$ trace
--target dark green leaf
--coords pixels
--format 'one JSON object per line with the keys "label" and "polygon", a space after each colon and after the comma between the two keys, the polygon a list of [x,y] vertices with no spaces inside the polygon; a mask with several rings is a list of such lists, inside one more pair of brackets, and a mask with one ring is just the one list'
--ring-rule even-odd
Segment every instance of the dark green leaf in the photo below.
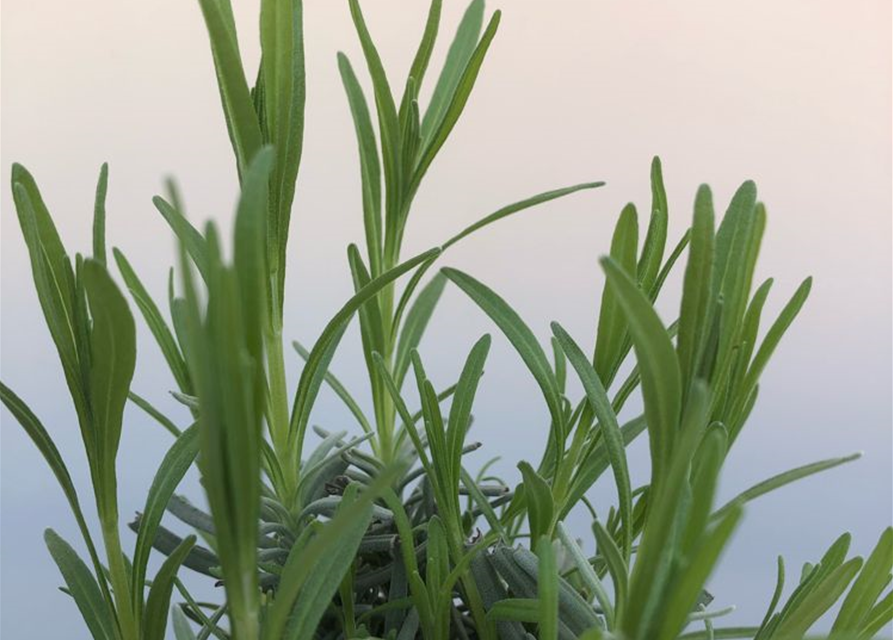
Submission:
{"label": "dark green leaf", "polygon": [[106,198],[108,183],[108,164],[104,162],[101,168],[96,190],[94,206],[93,233],[93,259],[104,265],[106,264]]}
{"label": "dark green leaf", "polygon": [[67,587],[77,606],[93,638],[100,640],[114,640],[117,636],[113,612],[110,608],[110,604],[100,589],[94,576],[68,543],[60,537],[51,529],[47,529],[44,536],[45,542],[66,583]]}
{"label": "dark green leaf", "polygon": [[175,579],[180,566],[193,547],[196,540],[195,536],[188,536],[164,562],[156,575],[149,592],[146,607],[141,637],[144,640],[164,640],[167,624],[169,607]]}
{"label": "dark green leaf", "polygon": [[133,557],[133,600],[141,609],[143,600],[143,592],[148,560],[157,529],[168,503],[177,487],[195,459],[198,449],[198,430],[193,426],[182,433],[167,452],[159,467],[149,491],[142,514]]}

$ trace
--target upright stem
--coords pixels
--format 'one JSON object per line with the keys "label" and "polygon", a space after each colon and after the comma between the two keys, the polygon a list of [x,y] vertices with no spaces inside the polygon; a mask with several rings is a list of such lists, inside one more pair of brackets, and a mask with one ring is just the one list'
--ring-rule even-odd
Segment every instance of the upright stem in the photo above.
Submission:
{"label": "upright stem", "polygon": [[288,435],[290,423],[289,414],[289,403],[283,352],[281,324],[277,313],[270,320],[268,329],[265,333],[265,348],[267,359],[267,382],[269,391],[268,426],[276,455],[282,470],[285,486],[276,488],[282,499],[290,498],[296,487],[298,474],[297,461],[300,458],[288,450]]}
{"label": "upright stem", "polygon": [[106,552],[120,630],[123,640],[139,640],[139,630],[134,615],[134,610],[130,595],[131,591],[121,546],[117,522],[117,517],[102,517],[102,531]]}

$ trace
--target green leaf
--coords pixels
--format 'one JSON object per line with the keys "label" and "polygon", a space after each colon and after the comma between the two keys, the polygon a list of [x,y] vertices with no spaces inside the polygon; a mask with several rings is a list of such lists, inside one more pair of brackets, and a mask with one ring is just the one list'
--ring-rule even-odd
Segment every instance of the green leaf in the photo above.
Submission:
{"label": "green leaf", "polygon": [[400,130],[397,110],[387,77],[379,55],[370,35],[357,0],[350,0],[350,11],[364,54],[372,81],[381,137],[382,155],[387,195],[386,230],[395,234],[398,214],[397,207],[401,196],[403,180],[400,169],[402,160],[400,153]]}
{"label": "green leaf", "polygon": [[[380,496],[398,476],[400,468],[392,467],[384,472],[356,498],[343,504],[334,518],[305,546],[294,545],[284,568],[276,599],[268,612],[263,637],[267,640],[304,639],[312,636],[321,617],[330,604],[344,574],[353,562],[356,551],[372,517],[373,501]],[[290,617],[295,623],[288,625]]]}
{"label": "green leaf", "polygon": [[44,536],[45,542],[66,583],[67,587],[79,610],[93,638],[112,640],[117,637],[114,617],[107,598],[100,589],[96,579],[71,546],[51,529],[46,529]]}
{"label": "green leaf", "polygon": [[[691,389],[680,431],[680,438],[673,452],[666,476],[658,489],[653,480],[649,490],[649,505],[644,528],[630,582],[628,604],[621,621],[621,629],[630,638],[642,638],[655,629],[654,611],[661,612],[660,601],[668,589],[670,563],[677,554],[678,544],[676,533],[678,516],[682,512],[691,462],[709,416],[710,399],[708,387],[699,380]],[[690,613],[688,608],[683,615]]]}
{"label": "green leaf", "polygon": [[30,258],[33,281],[46,322],[60,359],[70,393],[84,434],[89,412],[84,387],[77,337],[83,326],[79,326],[75,314],[75,281],[71,264],[54,224],[33,177],[24,167],[15,163],[12,168],[12,187],[17,215]]}
{"label": "green leaf", "polygon": [[471,350],[460,375],[449,413],[447,433],[447,450],[449,454],[450,478],[451,484],[447,489],[456,499],[456,511],[454,515],[458,518],[458,490],[460,481],[462,452],[467,432],[470,425],[472,408],[491,343],[490,335],[485,335],[475,343]]}
{"label": "green leaf", "polygon": [[132,297],[157,343],[175,379],[180,390],[184,393],[191,393],[191,386],[185,361],[167,323],[162,316],[157,306],[123,254],[115,247],[113,254],[123,279]]}
{"label": "green leaf", "polygon": [[148,493],[142,514],[133,557],[133,601],[142,609],[144,585],[148,561],[156,532],[168,503],[185,474],[192,465],[198,452],[198,427],[192,426],[181,434],[167,452],[159,467]]}
{"label": "green leaf", "polygon": [[[606,625],[610,630],[614,625],[614,607],[606,591],[594,569],[578,544],[572,537],[564,523],[558,522],[557,530],[562,543],[567,551],[580,579],[590,593],[595,597],[602,609]],[[618,602],[623,596],[618,596]]]}
{"label": "green leaf", "polygon": [[228,0],[199,0],[210,41],[222,104],[240,176],[247,170],[248,165],[262,144],[262,137],[256,113],[247,82],[238,45],[232,13]]}
{"label": "green leaf", "polygon": [[[379,447],[389,453],[392,447],[390,430],[383,401],[384,395],[379,378],[374,375],[374,366],[371,353],[386,353],[385,335],[386,331],[378,298],[373,298],[358,308],[363,355],[365,360],[371,383],[376,422],[379,430]],[[370,276],[355,245],[351,244],[348,248],[348,259],[356,293],[370,283]]]}
{"label": "green leaf", "polygon": [[515,348],[539,385],[549,409],[553,424],[553,433],[557,436],[555,444],[559,451],[563,446],[565,436],[561,403],[557,382],[546,355],[530,329],[519,316],[505,301],[489,288],[469,275],[452,268],[444,268],[441,272],[467,294],[496,324]]}
{"label": "green leaf", "polygon": [[815,585],[799,602],[797,607],[785,614],[774,635],[780,638],[794,637],[802,637],[823,614],[836,602],[859,572],[862,566],[862,558],[856,557],[838,566],[824,575],[822,579],[817,581]]}
{"label": "green leaf", "polygon": [[644,291],[650,291],[660,270],[666,245],[668,221],[668,204],[663,179],[661,161],[656,155],[651,162],[651,182],[652,200],[649,225],[642,250],[642,254],[637,267],[637,278]]}
{"label": "green leaf", "polygon": [[725,376],[732,356],[732,351],[739,329],[750,288],[750,280],[756,259],[754,248],[760,225],[756,202],[756,187],[752,181],[746,181],[736,192],[716,233],[714,273],[712,284],[712,300],[721,301],[719,321],[720,331],[717,344],[716,370],[720,376]]}
{"label": "green leaf", "polygon": [[[491,224],[511,215],[543,203],[575,193],[582,190],[593,189],[603,186],[604,182],[588,182],[541,193],[503,207],[473,223],[445,242],[441,247],[442,252],[479,230]],[[398,327],[408,304],[426,270],[420,269],[412,277],[401,295],[394,317],[394,331]]]}
{"label": "green leaf", "polygon": [[681,528],[682,535],[680,552],[683,557],[689,557],[700,544],[709,520],[719,474],[728,449],[728,435],[725,427],[717,422],[709,426],[692,461],[690,479],[690,495],[688,499],[688,511],[685,518],[686,522]]}
{"label": "green leaf", "polygon": [[[82,511],[76,491],[67,468],[52,439],[44,427],[26,404],[10,389],[0,381],[0,399],[22,427],[43,456],[58,482],[74,515],[94,568],[95,575],[103,576],[103,567]],[[99,586],[105,601],[112,603],[112,598],[105,580],[100,580]]]}
{"label": "green leaf", "polygon": [[[478,43],[483,23],[485,4],[483,0],[472,0],[465,12],[450,46],[444,63],[422,121],[421,130],[422,139],[426,145],[440,126],[456,91],[463,73],[467,67]],[[416,78],[417,91],[421,83],[421,78]]]}
{"label": "green leaf", "polygon": [[519,471],[521,471],[524,483],[524,493],[526,497],[531,539],[537,540],[544,535],[551,534],[551,530],[554,507],[550,488],[543,478],[536,473],[529,463],[523,461],[518,464]]}
{"label": "green leaf", "polygon": [[173,608],[171,612],[172,624],[175,636],[175,640],[196,640],[196,636],[192,629],[188,620],[181,607],[178,606]]}
{"label": "green leaf", "polygon": [[538,600],[533,598],[506,598],[495,603],[488,612],[487,617],[493,620],[503,620],[530,623],[538,623],[541,615],[541,608]]}
{"label": "green leaf", "polygon": [[185,249],[181,248],[182,271],[186,299],[184,311],[188,346],[186,353],[199,404],[199,465],[217,533],[216,545],[235,635],[251,640],[259,607],[259,591],[257,587],[257,530],[261,485],[262,429],[266,395],[261,334],[266,309],[257,300],[261,286],[253,277],[258,271],[259,242],[258,223],[261,213],[246,210],[247,194],[255,192],[255,178],[262,174],[263,155],[246,171],[246,186],[236,217],[235,268],[223,264],[217,233],[213,225],[208,225],[208,288],[206,313],[201,313],[192,273],[186,262]]}
{"label": "green leaf", "polygon": [[712,572],[721,553],[727,544],[741,517],[742,513],[740,506],[736,506],[726,514],[714,528],[706,534],[690,562],[674,584],[667,601],[662,608],[666,618],[654,629],[660,631],[660,638],[669,640],[677,637],[703,588],[704,583]]}
{"label": "green leaf", "polygon": [[145,640],[164,640],[167,624],[169,607],[175,579],[180,566],[195,544],[196,537],[191,535],[186,538],[164,562],[156,575],[149,592],[143,623],[141,638]]}
{"label": "green leaf", "polygon": [[756,385],[765,367],[785,333],[799,313],[809,295],[812,282],[812,278],[807,278],[799,287],[791,299],[782,310],[779,316],[770,328],[755,355],[743,382],[743,395],[748,394]]}
{"label": "green leaf", "polygon": [[622,618],[628,596],[629,586],[629,573],[628,566],[621,551],[610,534],[598,520],[593,520],[592,529],[596,539],[598,552],[604,559],[614,587],[614,612],[616,621]]}
{"label": "green leaf", "polygon": [[438,256],[440,249],[431,249],[404,262],[371,281],[351,298],[327,324],[311,351],[301,375],[294,401],[289,433],[290,439],[297,451],[301,449],[309,415],[326,371],[349,320],[359,307],[372,298],[382,289],[408,271]]}
{"label": "green leaf", "polygon": [[[467,102],[475,83],[488,49],[498,28],[502,12],[496,11],[493,15],[463,70],[454,90],[450,96],[448,105],[434,128],[434,120],[430,120],[433,128],[428,132],[425,128],[428,112],[426,112],[422,125],[422,151],[409,188],[410,193],[414,192],[425,173],[457,122]],[[473,5],[480,1],[473,0]],[[484,2],[480,2],[482,10]],[[432,97],[432,105],[436,103]]]}
{"label": "green leaf", "polygon": [[890,580],[890,574],[893,569],[893,527],[887,527],[882,533],[878,542],[865,564],[845,599],[832,627],[832,634],[845,635],[845,632],[854,632],[861,629],[878,599]]}
{"label": "green leaf", "polygon": [[101,168],[96,190],[94,208],[93,233],[93,259],[104,265],[106,264],[106,198],[108,183],[108,164],[104,162]]}
{"label": "green leaf", "polygon": [[761,496],[806,477],[861,458],[862,453],[856,453],[848,456],[823,460],[789,470],[780,474],[771,477],[747,489],[728,502],[713,514],[712,518],[718,518],[729,510],[735,504],[742,505]]}
{"label": "green leaf", "polygon": [[577,184],[541,193],[505,206],[470,225],[444,243],[441,248],[443,251],[482,228],[513,214],[538,205],[581,191],[598,188],[604,186],[604,182],[597,181]]}
{"label": "green leaf", "polygon": [[891,591],[871,610],[864,624],[864,629],[860,638],[873,638],[886,625],[893,621],[893,591]]}
{"label": "green leaf", "polygon": [[[572,508],[586,493],[610,465],[610,459],[604,439],[600,439],[594,447],[586,453],[583,459],[579,464],[570,490],[559,518],[564,519]],[[623,439],[624,446],[628,446],[637,437],[646,430],[646,421],[644,416],[639,416],[624,424],[620,429]]]}
{"label": "green leaf", "polygon": [[178,209],[159,196],[155,196],[152,202],[173,231],[178,239],[184,246],[203,279],[207,282],[208,274],[208,255],[207,241],[202,235],[185,217]]}
{"label": "green leaf", "polygon": [[464,468],[462,468],[460,477],[463,485],[466,489],[473,500],[478,506],[491,529],[497,533],[504,540],[508,538],[508,534],[490,502],[481,490],[478,484]]}
{"label": "green leaf", "polygon": [[182,431],[168,418],[146,399],[132,391],[128,394],[128,398],[138,407],[164,427],[170,433],[175,437],[179,437]]}
{"label": "green leaf", "polygon": [[368,258],[373,277],[381,273],[383,260],[381,204],[381,170],[375,136],[367,104],[361,87],[347,57],[339,51],[338,58],[339,69],[350,107],[359,148],[364,226]]}
{"label": "green leaf", "polygon": [[410,354],[412,350],[417,349],[441,296],[446,284],[446,277],[438,272],[431,280],[419,293],[412,305],[409,309],[399,335],[394,363],[394,376],[397,387],[401,388],[410,364]]}
{"label": "green leaf", "polygon": [[711,192],[708,186],[702,185],[697,192],[694,216],[691,233],[691,246],[685,273],[677,342],[677,350],[683,384],[687,388],[699,373],[703,348],[707,333],[710,308],[714,253],[714,216]]}
{"label": "green leaf", "polygon": [[785,581],[785,567],[783,558],[780,554],[777,558],[777,571],[776,586],[760,627],[760,631],[765,630],[774,613],[782,595]]}
{"label": "green leaf", "polygon": [[413,81],[413,91],[406,91],[401,101],[400,114],[401,121],[405,118],[411,102],[416,100],[424,79],[437,36],[442,7],[442,0],[432,0],[429,10],[423,35],[410,69],[409,76]]}
{"label": "green leaf", "polygon": [[[368,419],[357,402],[336,376],[329,371],[325,372],[324,380],[341,400],[356,419],[358,423],[365,433],[372,433],[373,429]],[[292,342],[293,347],[300,357],[305,361],[309,358],[310,352],[297,341]]]}
{"label": "green leaf", "polygon": [[[599,378],[604,382],[609,387],[625,353],[624,346],[627,338],[629,323],[624,314],[617,295],[613,287],[606,283],[602,295],[599,316],[594,359],[594,364]],[[633,279],[637,279],[638,219],[635,205],[627,204],[622,211],[613,234],[610,255],[623,270]]]}
{"label": "green leaf", "polygon": [[270,213],[267,226],[268,242],[268,266],[276,288],[276,312],[280,312],[284,291],[286,255],[290,217],[301,156],[304,132],[305,83],[303,36],[303,13],[301,0],[262,0],[260,23],[262,59],[260,72],[263,79],[263,106],[266,141],[274,146],[275,154],[270,191]]}
{"label": "green leaf", "polygon": [[622,543],[624,558],[629,558],[631,551],[633,534],[631,486],[623,438],[618,422],[604,387],[597,373],[577,344],[557,322],[551,324],[553,333],[559,342],[563,351],[579,376],[591,408],[597,419],[612,468],[618,493],[618,502],[622,528]]}
{"label": "green leaf", "polygon": [[620,265],[610,258],[605,258],[601,261],[606,273],[609,286],[613,287],[619,302],[628,320],[642,379],[642,390],[650,440],[652,461],[652,487],[657,488],[661,482],[672,451],[679,424],[681,407],[681,385],[679,365],[673,346],[666,329],[647,298]]}
{"label": "green leaf", "polygon": [[101,518],[117,516],[116,477],[115,464],[122,426],[123,414],[135,366],[136,350],[135,324],[126,301],[103,265],[93,260],[86,260],[83,276],[93,324],[91,334],[91,366],[89,374],[89,384],[92,414],[92,425],[96,438],[96,448],[91,468]]}

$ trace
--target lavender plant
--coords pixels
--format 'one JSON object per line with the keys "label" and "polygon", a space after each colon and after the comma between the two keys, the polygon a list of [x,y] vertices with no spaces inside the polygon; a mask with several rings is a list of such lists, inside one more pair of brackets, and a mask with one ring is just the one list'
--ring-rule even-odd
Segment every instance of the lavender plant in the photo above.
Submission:
{"label": "lavender plant", "polygon": [[[748,501],[858,456],[816,462],[770,477],[719,507],[714,495],[724,462],[756,402],[761,374],[810,293],[806,279],[761,337],[760,326],[772,280],[755,287],[752,280],[767,215],[751,181],[740,186],[717,226],[710,188],[698,189],[691,228],[668,250],[668,206],[659,159],[653,160],[647,229],[641,242],[636,206],[622,209],[603,268],[607,277],[590,354],[556,322],[552,324],[551,357],[509,303],[473,276],[447,267],[425,279],[449,247],[504,217],[603,183],[576,184],[522,199],[483,217],[439,246],[405,259],[401,248],[415,195],[466,106],[500,22],[498,10],[485,25],[483,0],[468,5],[426,106],[418,101],[440,29],[441,0],[434,0],[402,94],[394,94],[357,0],[349,3],[371,85],[375,117],[348,57],[337,56],[359,149],[364,249],[348,247],[348,266],[356,289],[309,349],[293,343],[304,364],[296,389],[287,389],[283,306],[289,226],[305,126],[302,6],[300,0],[262,0],[260,22],[262,59],[252,87],[243,66],[230,0],[199,0],[210,40],[221,99],[241,189],[227,262],[222,234],[212,222],[200,231],[186,219],[175,187],[153,201],[179,241],[179,263],[169,288],[167,319],[121,251],[112,250],[120,277],[169,366],[175,394],[190,416],[185,422],[167,416],[130,387],[137,354],[132,309],[110,272],[105,235],[107,167],[101,169],[94,211],[92,253],[70,259],[31,173],[15,164],[12,190],[38,296],[75,407],[90,473],[102,544],[98,545],[64,461],[38,418],[9,387],[0,385],[1,400],[40,450],[67,497],[87,549],[87,562],[50,529],[46,543],[91,637],[109,640],[162,639],[169,629],[178,640],[217,638],[248,640],[367,638],[496,639],[802,638],[841,599],[830,638],[873,638],[893,617],[893,529],[886,529],[868,559],[848,558],[849,535],[841,536],[815,565],[807,565],[784,605],[785,563],[779,558],[777,587],[760,626],[722,628],[705,586]],[[550,417],[542,460],[518,465],[523,481],[513,486],[482,468],[473,474],[464,456],[480,446],[467,438],[491,338],[486,334],[471,347],[458,380],[436,385],[428,376],[418,347],[447,283],[463,291],[512,345],[540,388]],[[124,551],[117,500],[117,452],[126,401],[141,407],[174,437],[132,527],[133,552]],[[372,402],[370,417],[328,367],[353,316],[357,315]],[[308,447],[309,417],[323,385],[335,392],[355,418],[359,432],[315,430],[319,444]],[[666,326],[652,306],[681,258],[686,261],[679,318]],[[625,446],[646,433],[652,462],[648,485],[632,487]],[[184,567],[223,586],[219,603],[200,603],[177,576]],[[591,514],[594,556],[564,522],[574,508]],[[605,472],[615,481],[616,505],[592,504],[586,494]],[[206,505],[176,493],[193,464],[200,472]],[[642,396],[643,414],[622,425],[617,415],[634,392]],[[166,513],[195,529],[183,539],[162,524]],[[165,559],[151,580],[147,568],[153,549]],[[578,377],[584,395],[572,399],[568,377]],[[617,376],[629,361],[632,372],[621,382]]]}

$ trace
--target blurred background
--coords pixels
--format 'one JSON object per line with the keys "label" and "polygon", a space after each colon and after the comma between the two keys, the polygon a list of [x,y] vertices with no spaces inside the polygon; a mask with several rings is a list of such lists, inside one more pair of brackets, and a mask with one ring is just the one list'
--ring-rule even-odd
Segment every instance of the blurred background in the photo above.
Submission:
{"label": "blurred background", "polygon": [[[451,250],[441,262],[468,270],[502,294],[545,341],[550,320],[558,319],[590,350],[603,281],[596,259],[608,250],[614,221],[627,200],[647,212],[650,202],[648,171],[652,154],[662,156],[670,205],[672,243],[685,231],[698,183],[711,183],[720,210],[743,179],[754,178],[770,214],[757,276],[776,279],[768,310],[776,313],[807,274],[816,277],[811,298],[764,375],[760,401],[731,455],[721,489],[723,499],[787,467],[861,450],[864,458],[754,502],[710,586],[718,606],[738,605],[729,623],[759,623],[774,586],[776,555],[783,553],[793,574],[845,530],[853,532],[855,551],[866,553],[892,518],[891,459],[891,3],[884,0],[757,0],[744,4],[701,0],[643,5],[610,0],[514,1],[502,3],[505,15],[469,105],[416,200],[404,255],[433,246],[498,207],[544,190],[592,179],[606,180],[607,187],[557,201],[494,226]],[[231,222],[237,183],[198,4],[179,0],[145,2],[4,0],[2,10],[2,173],[16,160],[33,171],[70,251],[89,249],[94,185],[102,161],[110,162],[108,242],[124,251],[155,297],[163,299],[174,250],[172,236],[150,202],[167,175],[177,176],[192,219]],[[358,162],[353,130],[334,55],[343,50],[367,78],[346,2],[306,1],[307,131],[292,227],[286,313],[286,336],[309,344],[351,291],[345,245],[362,240]],[[41,539],[49,525],[74,542],[76,529],[55,480],[11,416],[2,412],[2,636],[87,638]],[[2,378],[32,406],[62,449],[85,503],[92,503],[77,424],[35,295],[8,187],[2,188]],[[514,481],[519,458],[539,459],[545,443],[547,413],[532,379],[502,336],[496,336],[477,405],[473,436],[486,444],[475,464],[500,454],[500,473]],[[422,348],[432,379],[450,381],[475,338],[495,328],[458,290],[448,289]],[[170,438],[144,415],[132,409],[127,414],[118,470],[122,519],[139,508]],[[423,27],[427,3],[377,0],[363,6],[394,86],[401,86]],[[139,319],[139,362],[133,389],[186,420],[167,394],[173,383],[148,331]],[[360,397],[367,397],[355,325],[332,368]],[[235,0],[241,43],[250,75],[258,62],[257,1]],[[328,427],[350,427],[346,412],[324,391],[312,421]],[[433,68],[437,68],[466,2],[447,0]],[[659,308],[666,322],[675,319],[681,270],[667,286]],[[647,479],[645,439],[632,452],[636,485]],[[592,491],[597,507],[607,510],[611,480]],[[580,518],[577,533],[588,542],[592,536]],[[290,363],[291,384],[297,381],[298,357]],[[200,498],[194,476],[185,493]]]}

